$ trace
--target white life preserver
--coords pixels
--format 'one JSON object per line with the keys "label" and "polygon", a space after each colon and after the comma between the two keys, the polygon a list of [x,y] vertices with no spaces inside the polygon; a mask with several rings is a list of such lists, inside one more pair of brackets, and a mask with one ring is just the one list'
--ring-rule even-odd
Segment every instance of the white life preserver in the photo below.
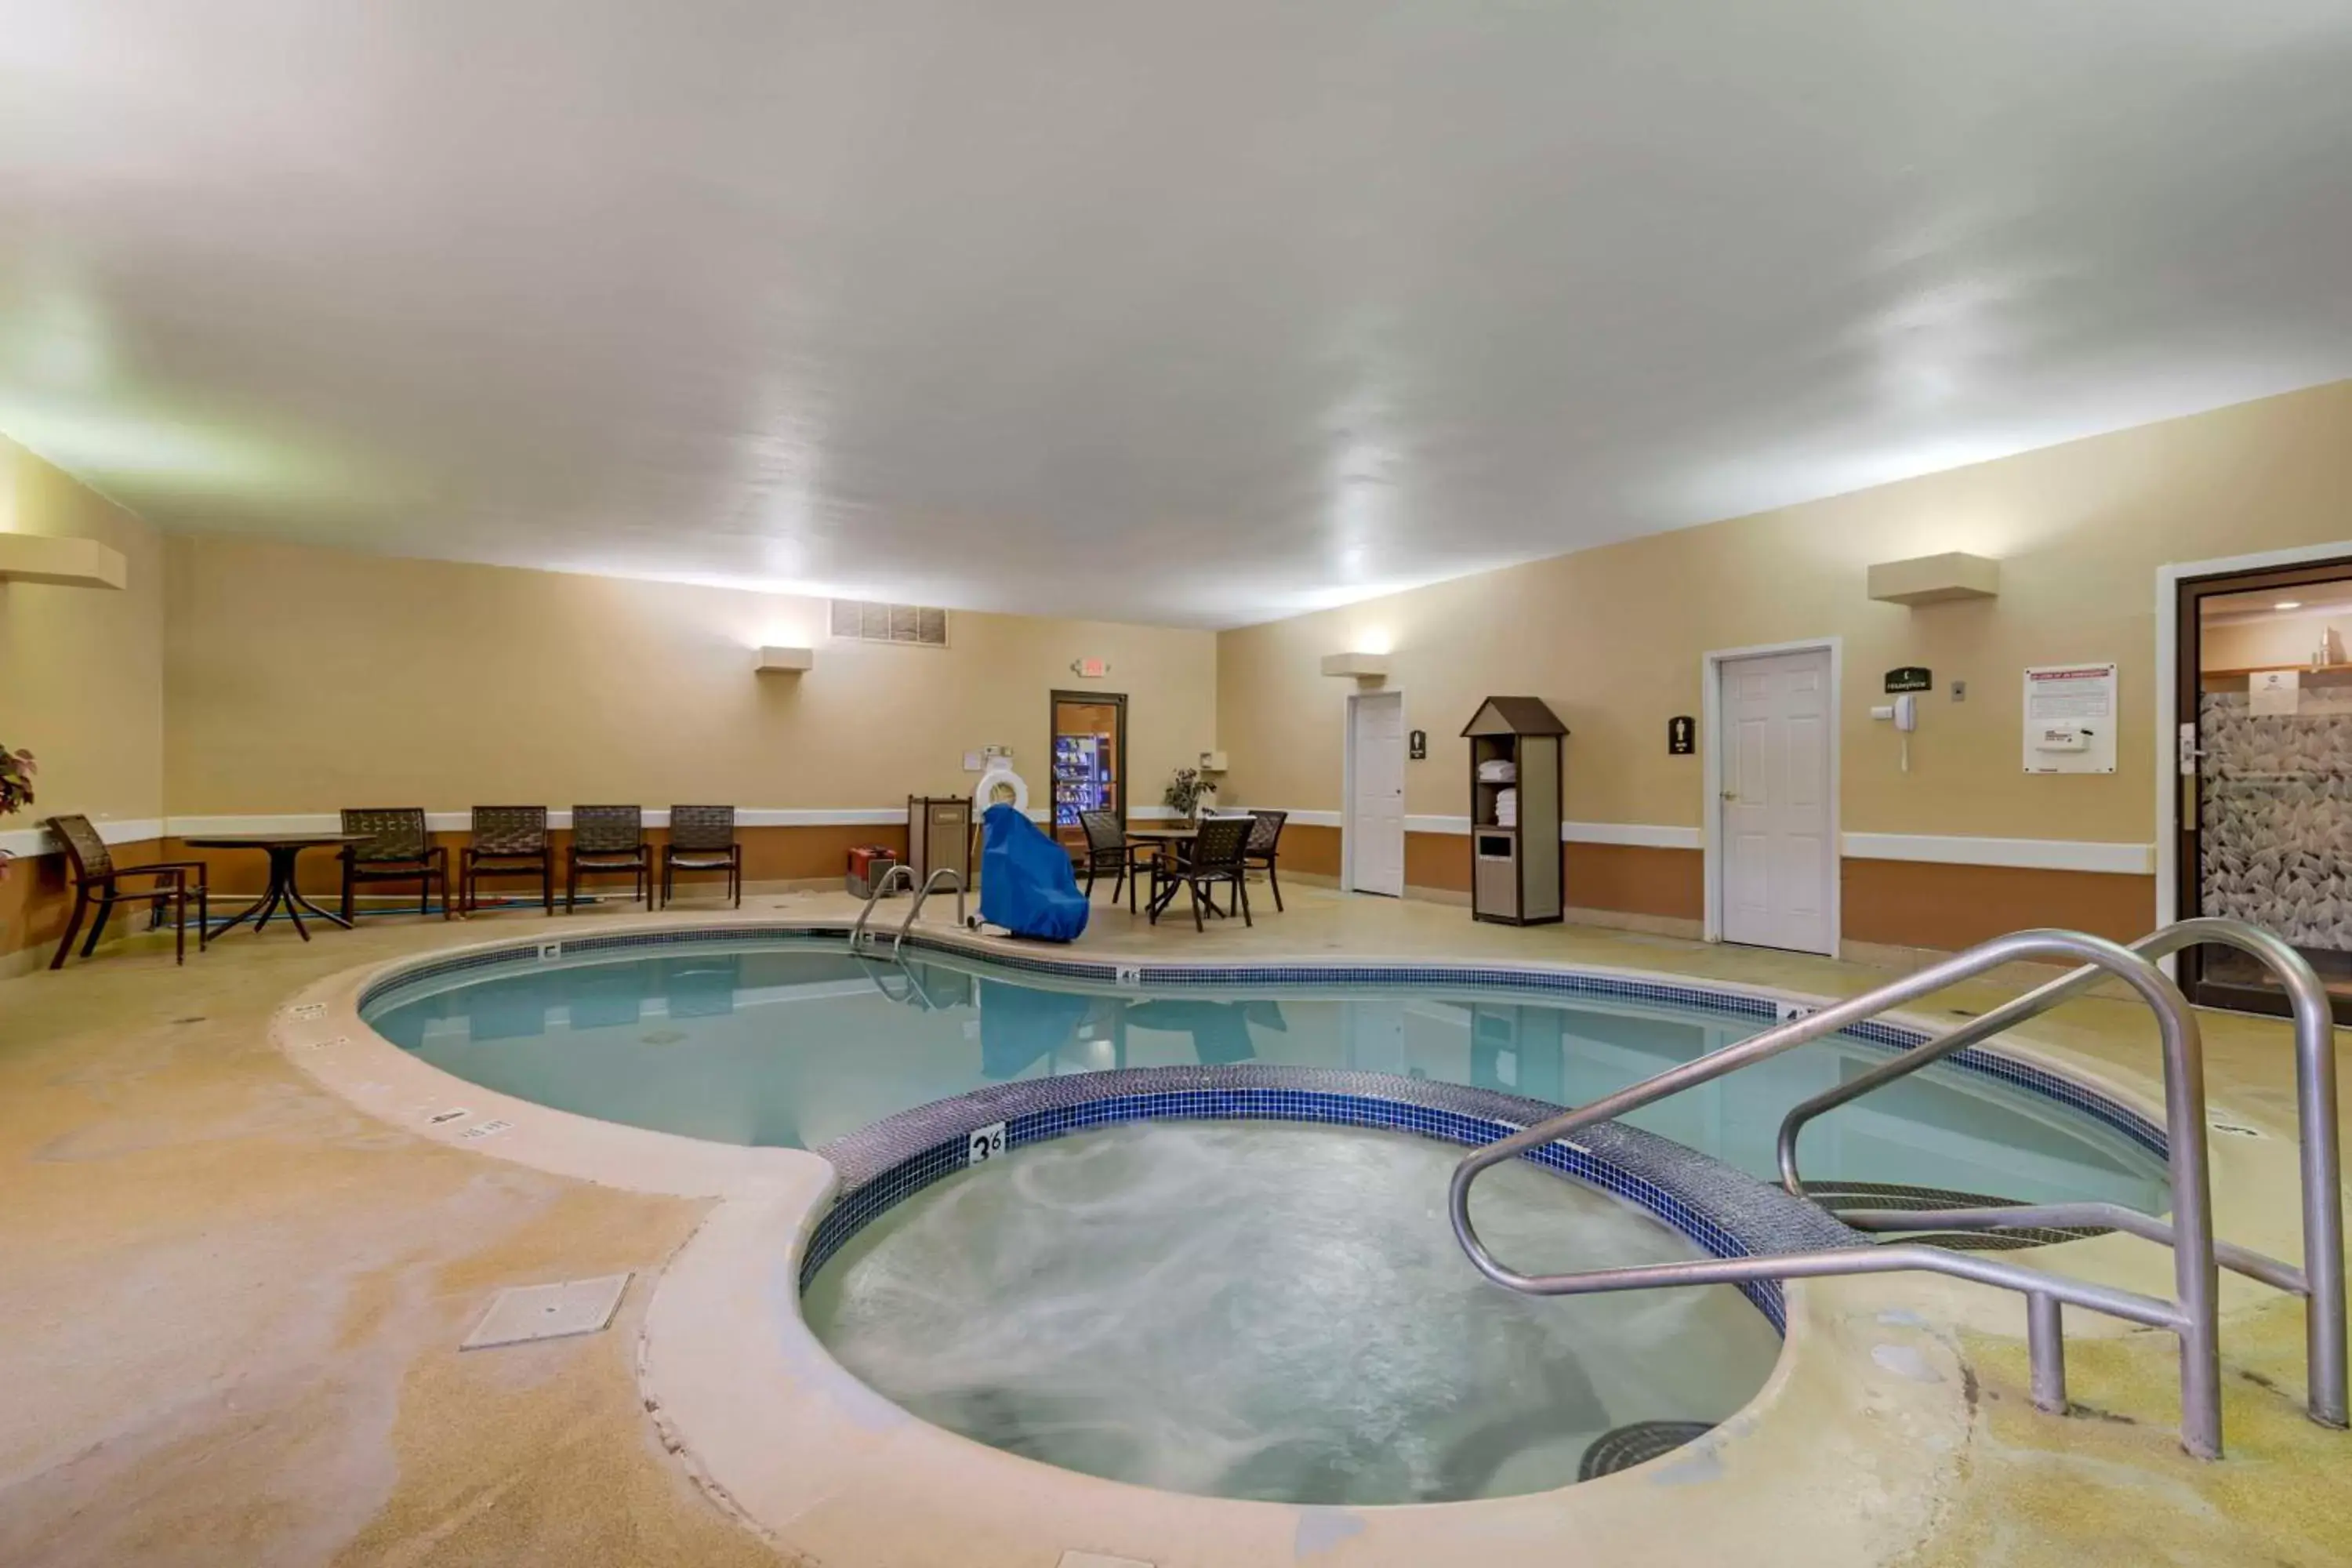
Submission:
{"label": "white life preserver", "polygon": [[1028,811],[1028,790],[1025,783],[1003,758],[992,758],[979,780],[972,795],[974,817],[982,816],[992,805],[1006,803],[996,793],[1002,790],[1010,792],[1009,803],[1025,816]]}

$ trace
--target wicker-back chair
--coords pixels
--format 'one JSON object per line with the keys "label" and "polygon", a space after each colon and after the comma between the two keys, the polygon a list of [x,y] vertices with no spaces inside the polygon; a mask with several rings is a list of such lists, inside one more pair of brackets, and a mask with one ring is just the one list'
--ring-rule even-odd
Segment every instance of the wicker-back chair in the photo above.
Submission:
{"label": "wicker-back chair", "polygon": [[347,923],[354,918],[355,894],[360,883],[372,881],[416,882],[419,893],[418,914],[428,914],[434,886],[438,882],[444,919],[451,918],[447,848],[432,843],[425,809],[412,808],[351,808],[341,811],[341,831],[373,835],[363,843],[344,846],[340,855],[341,865],[341,916]]}
{"label": "wicker-back chair", "polygon": [[742,880],[742,851],[735,837],[735,808],[730,805],[673,805],[670,809],[668,836],[661,858],[661,903],[666,907],[673,897],[677,871],[724,871],[728,879],[728,893],[736,908],[740,907]]}
{"label": "wicker-back chair", "polygon": [[1244,847],[1244,863],[1248,868],[1264,869],[1279,912],[1284,907],[1276,875],[1276,863],[1279,841],[1288,813],[1281,810],[1252,810],[1250,815],[1255,824]]}
{"label": "wicker-back chair", "polygon": [[1218,912],[1213,896],[1216,885],[1228,882],[1233,887],[1236,904],[1246,925],[1254,925],[1246,895],[1244,854],[1256,822],[1253,816],[1211,817],[1200,826],[1188,857],[1154,862],[1151,914],[1154,922],[1179,889],[1189,889],[1196,930],[1203,929],[1202,915],[1204,900],[1209,912]]}
{"label": "wicker-back chair", "polygon": [[572,834],[566,852],[566,913],[574,910],[582,875],[629,873],[633,875],[632,899],[652,902],[653,864],[650,846],[644,837],[642,808],[635,805],[574,805],[572,814]]}
{"label": "wicker-back chair", "polygon": [[1139,871],[1138,858],[1147,847],[1129,840],[1118,814],[1108,811],[1087,811],[1079,813],[1079,821],[1087,839],[1084,894],[1090,900],[1098,874],[1114,874],[1115,879],[1112,897],[1115,903],[1123,888],[1133,913]]}
{"label": "wicker-back chair", "polygon": [[[201,951],[208,944],[208,898],[205,864],[201,861],[149,862],[134,866],[117,866],[102,837],[86,816],[77,815],[48,817],[47,826],[63,843],[74,885],[75,900],[65,931],[48,968],[63,966],[86,913],[94,903],[99,910],[80,952],[85,959],[94,952],[116,902],[145,902],[151,911],[151,929],[161,921],[167,905],[174,910],[175,963],[184,964],[188,907],[193,894]],[[125,887],[123,879],[152,879],[147,887]]]}
{"label": "wicker-back chair", "polygon": [[537,877],[541,881],[544,911],[553,913],[554,860],[544,805],[477,806],[471,812],[471,841],[460,851],[460,908],[469,913],[478,907],[479,884],[485,879]]}

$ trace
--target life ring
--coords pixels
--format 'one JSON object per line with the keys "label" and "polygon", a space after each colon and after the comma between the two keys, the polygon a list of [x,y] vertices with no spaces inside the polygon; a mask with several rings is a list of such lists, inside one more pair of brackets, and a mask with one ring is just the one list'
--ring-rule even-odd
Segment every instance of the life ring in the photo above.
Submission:
{"label": "life ring", "polygon": [[976,817],[983,815],[992,805],[1004,803],[996,793],[1001,790],[1010,790],[1010,803],[1025,816],[1028,811],[1029,795],[1026,784],[1001,757],[992,761],[979,780],[973,794],[973,810]]}

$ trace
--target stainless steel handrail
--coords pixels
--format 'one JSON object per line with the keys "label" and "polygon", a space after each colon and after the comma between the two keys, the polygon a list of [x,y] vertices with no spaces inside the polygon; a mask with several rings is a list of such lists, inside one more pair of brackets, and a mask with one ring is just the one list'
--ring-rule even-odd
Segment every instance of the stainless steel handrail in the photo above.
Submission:
{"label": "stainless steel handrail", "polygon": [[[2296,1062],[2304,1260],[2300,1268],[2229,1243],[2217,1246],[2219,1264],[2306,1299],[2306,1410],[2314,1421],[2338,1428],[2347,1426],[2347,1307],[2336,1063],[2330,997],[2310,963],[2284,939],[2244,921],[2207,917],[2179,921],[2133,943],[2130,950],[2151,961],[2201,943],[2232,947],[2262,961],[2277,977],[2292,1003]],[[1792,1108],[1780,1126],[1776,1152],[1784,1186],[1794,1195],[1805,1195],[1796,1152],[1801,1128],[1819,1116],[2082,994],[2105,978],[2102,968],[2091,966],[2074,971]],[[1850,1213],[1840,1215],[1847,1224],[1875,1230],[1997,1229],[2019,1226],[2106,1226],[2170,1246],[2173,1233],[2161,1220],[2111,1204],[2070,1204],[2000,1209]]]}
{"label": "stainless steel handrail", "polygon": [[953,868],[942,867],[935,869],[927,877],[894,938],[892,952],[894,958],[898,955],[909,930],[919,916],[930,892],[942,878],[950,879],[957,900],[957,923],[960,930],[966,924],[966,894],[963,876]]}
{"label": "stainless steel handrail", "polygon": [[[1456,1166],[1449,1195],[1450,1218],[1457,1241],[1484,1276],[1511,1289],[1533,1295],[1573,1295],[1626,1289],[1912,1270],[1934,1272],[2017,1290],[2027,1295],[2032,1397],[2038,1407],[2055,1412],[2065,1408],[2063,1337],[2058,1305],[2070,1303],[2173,1332],[2179,1341],[2182,1447],[2199,1458],[2218,1458],[2221,1449],[2217,1268],[2212,1235],[2200,1037],[2195,1017],[2177,986],[2147,959],[2113,942],[2078,932],[2032,930],[1998,938],[1857,997],[1823,1007],[1474,1151]],[[1911,1245],[1623,1267],[1550,1276],[1522,1275],[1496,1260],[1480,1240],[1468,1215],[1471,1189],[1482,1172],[1568,1134],[1798,1047],[2010,962],[2056,960],[2093,964],[2129,984],[2158,1017],[2164,1063],[2174,1236],[2175,1300],[2167,1301],[1977,1256]]]}
{"label": "stainless steel handrail", "polygon": [[854,951],[866,936],[867,924],[877,905],[887,893],[898,879],[903,877],[910,889],[914,884],[912,868],[901,862],[891,866],[869,892],[860,914],[850,931],[849,943]]}

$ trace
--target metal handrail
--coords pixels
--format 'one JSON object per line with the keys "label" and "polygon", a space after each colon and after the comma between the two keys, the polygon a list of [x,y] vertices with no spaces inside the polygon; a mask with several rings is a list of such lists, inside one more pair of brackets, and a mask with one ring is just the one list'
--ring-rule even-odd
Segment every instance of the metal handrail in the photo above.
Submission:
{"label": "metal handrail", "polygon": [[[2147,959],[2113,942],[2078,932],[2030,930],[1998,938],[1854,998],[1823,1007],[1475,1150],[1456,1165],[1448,1199],[1454,1237],[1479,1271],[1495,1282],[1525,1294],[1555,1296],[1653,1288],[1914,1270],[1943,1274],[2016,1290],[2027,1295],[2032,1394],[2038,1409],[2065,1409],[2062,1301],[2173,1332],[2179,1341],[2182,1446],[2196,1458],[2218,1458],[2221,1448],[2217,1268],[2211,1222],[2201,1042],[2196,1019],[2178,987]],[[2053,959],[2088,963],[2122,979],[2146,1001],[2158,1019],[2165,1066],[2176,1299],[2168,1301],[1984,1258],[1916,1244],[1613,1268],[1563,1275],[1530,1276],[1512,1270],[1495,1258],[1479,1238],[1468,1215],[1471,1188],[1482,1172],[1565,1135],[1789,1050],[2008,963]]]}
{"label": "metal handrail", "polygon": [[849,943],[853,951],[866,936],[867,924],[877,905],[899,878],[903,877],[910,888],[914,885],[912,868],[902,862],[891,866],[869,892],[860,914],[850,931]]}
{"label": "metal handrail", "polygon": [[[2282,938],[2242,921],[2204,917],[2179,921],[2131,944],[2131,951],[2151,961],[2201,943],[2232,947],[2260,960],[2277,977],[2292,1003],[2296,1059],[2304,1254],[2301,1268],[2225,1242],[2216,1247],[2220,1265],[2306,1299],[2307,1412],[2314,1421],[2338,1428],[2347,1426],[2347,1305],[2336,1068],[2332,1008],[2326,987],[2303,955]],[[1802,1127],[1819,1116],[2086,993],[2105,976],[2099,967],[2074,971],[1792,1108],[1779,1127],[1777,1162],[1787,1191],[1804,1196],[1796,1148]],[[1858,1228],[1887,1231],[2101,1225],[2170,1246],[2173,1233],[2162,1221],[2116,1205],[2085,1203],[1986,1209],[1846,1213],[1839,1217]]]}
{"label": "metal handrail", "polygon": [[893,941],[892,954],[897,957],[909,930],[920,913],[923,905],[930,892],[942,878],[950,879],[957,900],[957,923],[960,930],[966,924],[966,894],[963,877],[955,868],[942,867],[931,871],[918,892],[907,915],[898,928]]}

